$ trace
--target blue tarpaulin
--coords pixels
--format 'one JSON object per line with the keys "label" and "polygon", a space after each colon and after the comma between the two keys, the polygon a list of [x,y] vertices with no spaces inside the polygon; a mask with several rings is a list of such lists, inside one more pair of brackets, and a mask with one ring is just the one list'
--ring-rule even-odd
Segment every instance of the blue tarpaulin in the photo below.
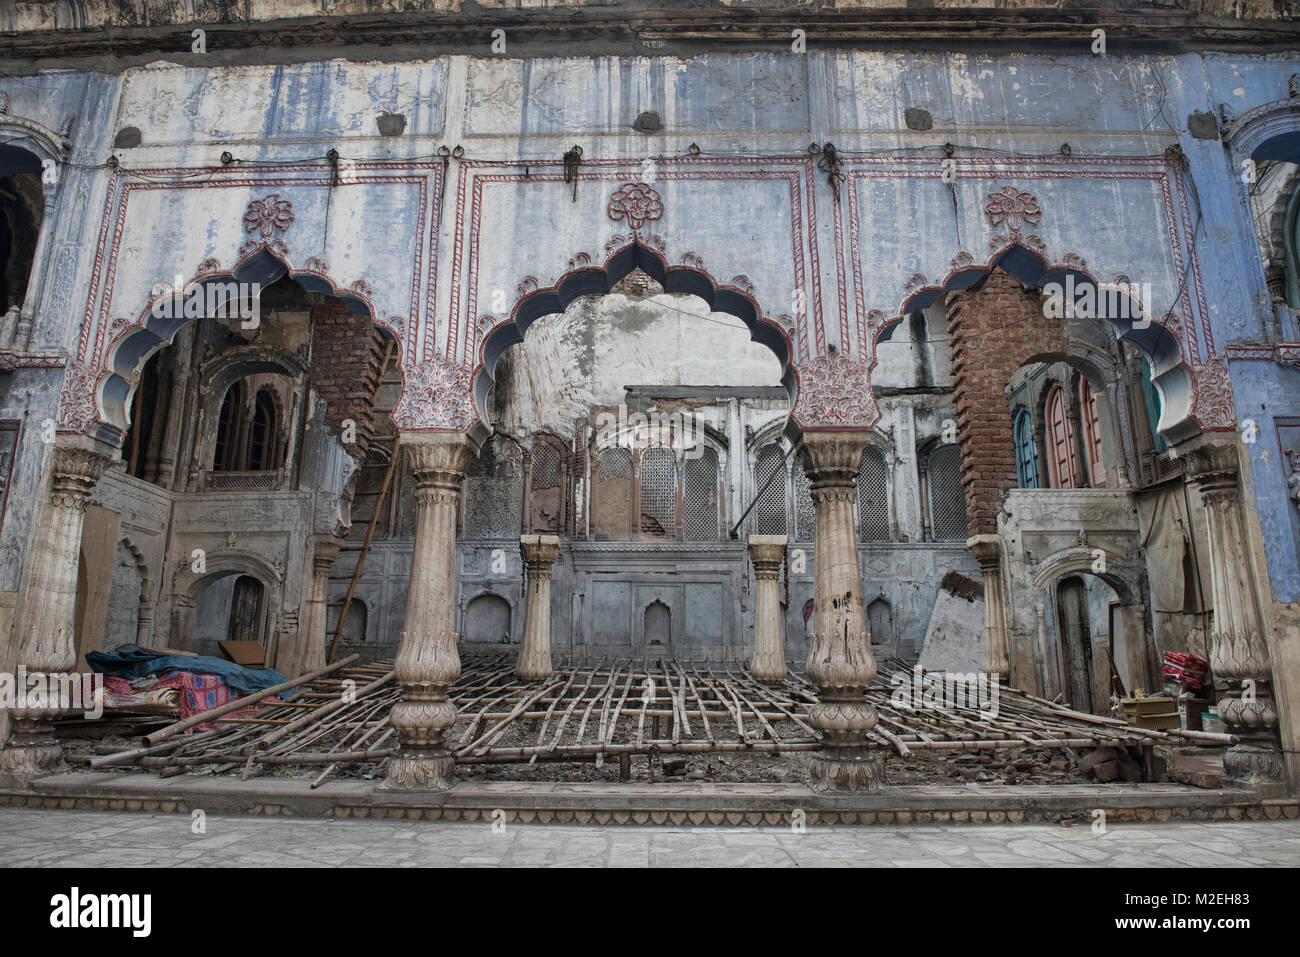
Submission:
{"label": "blue tarpaulin", "polygon": [[[250,669],[226,660],[209,656],[170,656],[147,651],[134,644],[121,644],[112,652],[91,651],[86,654],[86,659],[93,671],[128,680],[132,680],[151,675],[160,677],[175,671],[218,675],[223,678],[229,687],[241,697],[287,681],[286,677],[273,669]],[[295,688],[281,694],[285,700],[297,693]]]}

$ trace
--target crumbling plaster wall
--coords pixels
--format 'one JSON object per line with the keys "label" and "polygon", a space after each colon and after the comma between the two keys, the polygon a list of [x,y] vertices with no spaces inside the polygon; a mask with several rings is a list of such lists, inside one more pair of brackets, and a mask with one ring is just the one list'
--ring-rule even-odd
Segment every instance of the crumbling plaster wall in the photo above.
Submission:
{"label": "crumbling plaster wall", "polygon": [[[729,316],[709,314],[700,299],[663,295],[639,302],[617,293],[576,300],[565,312],[536,321],[525,339],[502,358],[489,405],[496,428],[527,443],[537,431],[549,431],[579,445],[590,440],[591,407],[627,403],[628,413],[697,414],[729,442],[722,460],[726,491],[724,515],[728,527],[757,493],[753,457],[767,444],[779,440],[789,402],[774,399],[726,398],[726,390],[770,386],[777,381],[776,361]],[[586,653],[635,646],[644,607],[657,599],[668,606],[686,654],[746,654],[752,631],[752,576],[741,544],[583,542],[582,529],[562,547],[554,575],[553,628],[555,647]],[[891,464],[891,490],[900,541],[864,543],[860,549],[865,595],[889,601],[896,635],[893,650],[907,658],[919,652],[942,577],[950,570],[978,578],[978,567],[963,543],[922,542],[916,447],[941,438],[953,416],[945,346],[904,328],[881,356],[880,367],[895,385],[882,402],[881,444]],[[367,644],[392,651],[400,635],[410,552],[409,528],[399,519],[392,538],[380,528],[355,594],[367,606]],[[497,595],[512,607],[511,636],[516,643],[522,638],[522,579],[516,538],[481,541],[462,535],[458,584],[459,630],[465,635],[467,608],[480,595]],[[804,606],[813,594],[813,546],[789,527],[792,555],[786,622],[787,654],[801,660],[807,652]],[[331,572],[330,596],[337,609],[347,592],[359,549],[342,553]],[[663,394],[689,393],[694,385],[703,398],[664,398]],[[413,493],[404,478],[397,494],[404,500]],[[751,519],[738,535],[742,543]]]}
{"label": "crumbling plaster wall", "polygon": [[[800,59],[773,52],[744,57],[566,59],[529,62],[454,57],[402,65],[330,62],[293,67],[153,66],[114,76],[58,70],[0,80],[12,113],[57,129],[73,116],[73,166],[63,170],[33,285],[39,303],[32,347],[73,356],[87,306],[104,305],[108,318],[131,318],[145,305],[147,288],[214,255],[227,264],[244,238],[240,217],[256,191],[225,188],[160,191],[126,217],[124,262],[109,291],[89,295],[99,217],[113,172],[102,165],[119,128],[138,126],[142,145],[116,149],[124,167],[213,166],[221,147],[262,163],[301,157],[304,143],[342,146],[344,172],[360,159],[405,160],[455,131],[471,159],[514,160],[525,143],[530,155],[559,155],[577,137],[637,169],[647,155],[670,155],[697,138],[707,151],[800,155],[810,140],[834,140],[844,152],[899,149],[978,135],[988,150],[1057,155],[1063,141],[1075,145],[1074,175],[1027,179],[1014,159],[986,176],[962,177],[951,191],[941,180],[869,178],[839,202],[854,203],[862,241],[848,245],[825,225],[835,201],[820,176],[813,184],[821,220],[807,242],[818,246],[823,313],[831,340],[854,317],[851,304],[839,302],[836,250],[858,254],[844,288],[887,315],[902,301],[908,276],[941,277],[959,249],[982,252],[990,232],[981,209],[988,191],[1005,182],[1032,189],[1044,211],[1039,234],[1053,257],[1075,252],[1105,277],[1121,271],[1156,286],[1156,302],[1176,302],[1179,286],[1156,188],[1089,175],[1087,153],[1160,155],[1174,139],[1186,155],[1204,223],[1219,224],[1200,250],[1206,323],[1220,343],[1263,338],[1268,316],[1254,306],[1264,285],[1247,215],[1220,142],[1195,138],[1184,127],[1192,112],[1240,114],[1284,97],[1295,55],[1192,54],[1132,57],[1110,65],[1088,55],[817,52]],[[437,245],[415,228],[413,190],[362,185],[346,175],[334,190],[290,186],[298,221],[291,246],[296,263],[319,252],[344,282],[363,277],[373,286],[377,314],[400,317],[409,313],[409,249],[438,249],[438,275],[446,277],[461,222],[446,214]],[[768,312],[779,315],[802,279],[790,273],[790,220],[775,190],[662,186],[668,202],[663,227],[674,258],[693,248],[710,266],[744,268]],[[605,192],[582,180],[575,205],[566,186],[488,192],[485,211],[494,245],[482,258],[479,302],[535,273],[543,282],[556,278],[579,247],[596,253],[614,224],[583,233],[604,216]],[[1267,362],[1230,363],[1239,409],[1293,402],[1297,386]],[[1295,538],[1268,531],[1261,545],[1278,599],[1300,596]],[[21,559],[11,546],[29,540],[35,516],[12,506],[0,539],[0,571],[16,582]],[[10,499],[39,502],[45,478],[28,429]],[[1289,516],[1283,476],[1266,466],[1250,471],[1262,513]],[[631,131],[631,119],[648,107],[665,116],[667,134],[656,138]],[[406,138],[374,137],[376,117],[386,110],[408,118]],[[935,118],[930,137],[906,131],[902,112],[919,104]],[[439,281],[428,315],[449,314],[451,283]],[[514,235],[557,237],[547,243],[501,241]],[[40,402],[22,408],[30,419],[41,418]],[[613,91],[608,99],[587,95],[595,87]]]}

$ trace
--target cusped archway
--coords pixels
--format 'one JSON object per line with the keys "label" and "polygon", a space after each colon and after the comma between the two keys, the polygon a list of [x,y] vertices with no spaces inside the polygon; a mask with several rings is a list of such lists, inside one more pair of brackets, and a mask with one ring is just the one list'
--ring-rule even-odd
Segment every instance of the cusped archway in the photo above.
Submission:
{"label": "cusped archway", "polygon": [[[353,315],[364,316],[396,340],[401,338],[391,324],[377,318],[365,282],[342,287],[334,281],[318,259],[308,263],[307,268],[295,268],[271,246],[264,245],[242,258],[232,269],[223,270],[210,260],[177,291],[162,283],[152,290],[148,302],[133,322],[115,322],[116,335],[107,349],[105,367],[96,395],[101,421],[125,432],[137,371],[155,352],[172,343],[181,329],[199,317],[185,315],[186,309],[176,307],[186,299],[200,297],[205,306],[215,306],[222,316],[237,311],[239,299],[255,286],[261,290],[286,276],[309,292],[321,293],[343,302]],[[393,351],[400,368],[402,350]]]}
{"label": "cusped archway", "polygon": [[1066,257],[1067,262],[1051,263],[1043,254],[1020,243],[1012,243],[999,250],[984,264],[960,261],[941,281],[910,290],[891,319],[877,313],[875,343],[889,340],[895,327],[910,313],[927,308],[948,294],[974,288],[998,268],[1030,287],[1041,290],[1056,283],[1061,289],[1092,287],[1097,293],[1097,319],[1107,321],[1119,338],[1132,344],[1145,356],[1152,371],[1152,381],[1161,398],[1162,417],[1157,429],[1173,445],[1187,440],[1202,432],[1196,417],[1196,385],[1193,372],[1184,361],[1180,339],[1163,321],[1166,317],[1152,317],[1131,286],[1102,283],[1077,257]]}
{"label": "cusped archway", "polygon": [[507,318],[491,326],[482,339],[478,359],[470,375],[472,394],[478,417],[470,433],[481,442],[488,436],[486,404],[499,360],[508,348],[522,342],[529,327],[541,317],[562,312],[578,297],[609,294],[620,280],[639,269],[658,283],[666,293],[694,295],[708,304],[711,310],[736,316],[748,328],[751,340],[768,348],[781,364],[781,381],[794,403],[799,388],[795,349],[791,336],[794,324],[785,325],[766,316],[750,290],[737,285],[721,283],[700,266],[670,265],[660,253],[636,239],[611,254],[603,263],[595,264],[584,253],[574,258],[571,269],[549,286],[541,287],[531,276],[519,284],[520,295]]}

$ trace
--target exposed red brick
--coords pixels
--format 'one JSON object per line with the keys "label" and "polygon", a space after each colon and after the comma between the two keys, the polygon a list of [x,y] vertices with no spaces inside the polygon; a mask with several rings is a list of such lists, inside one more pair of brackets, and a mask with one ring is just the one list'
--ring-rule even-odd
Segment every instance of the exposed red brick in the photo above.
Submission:
{"label": "exposed red brick", "polygon": [[970,534],[995,534],[997,517],[1008,490],[1017,487],[1012,421],[1005,389],[1014,371],[1032,361],[1049,361],[1065,356],[1064,320],[1045,317],[1039,293],[1024,289],[1018,279],[996,268],[978,290],[951,294],[948,299],[947,328],[952,340],[952,363],[958,436]]}
{"label": "exposed red brick", "polygon": [[351,419],[356,423],[356,443],[346,446],[352,455],[362,458],[373,436],[371,417],[374,395],[378,384],[384,351],[380,333],[367,316],[353,314],[343,302],[328,300],[313,309],[311,354],[312,362],[312,385],[327,404],[326,422],[332,434],[342,436],[344,420]]}

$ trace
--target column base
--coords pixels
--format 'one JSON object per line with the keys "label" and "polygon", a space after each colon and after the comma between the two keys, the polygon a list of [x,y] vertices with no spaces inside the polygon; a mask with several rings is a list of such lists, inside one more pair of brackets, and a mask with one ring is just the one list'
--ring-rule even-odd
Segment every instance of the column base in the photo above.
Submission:
{"label": "column base", "polygon": [[531,653],[525,650],[521,653],[516,665],[516,676],[524,682],[539,682],[551,678],[554,672],[549,652],[541,654]]}
{"label": "column base", "polygon": [[404,754],[391,757],[388,762],[384,781],[375,788],[380,791],[444,791],[450,789],[454,782],[455,761],[449,751],[421,754]]}
{"label": "column base", "polygon": [[787,668],[784,658],[766,656],[754,656],[750,666],[750,673],[758,682],[771,687],[776,687],[782,684],[787,674]]}
{"label": "column base", "polygon": [[53,725],[35,724],[15,721],[9,740],[0,749],[0,784],[11,786],[26,786],[33,778],[67,770],[62,747],[54,736]]}
{"label": "column base", "polygon": [[814,791],[824,792],[833,791],[880,791],[884,785],[884,756],[876,752],[839,749],[832,751],[818,752],[810,761],[810,785]]}
{"label": "column base", "polygon": [[1224,786],[1252,789],[1263,799],[1285,796],[1288,792],[1284,762],[1281,752],[1273,748],[1241,743],[1231,747],[1224,753],[1223,768],[1223,782]]}

